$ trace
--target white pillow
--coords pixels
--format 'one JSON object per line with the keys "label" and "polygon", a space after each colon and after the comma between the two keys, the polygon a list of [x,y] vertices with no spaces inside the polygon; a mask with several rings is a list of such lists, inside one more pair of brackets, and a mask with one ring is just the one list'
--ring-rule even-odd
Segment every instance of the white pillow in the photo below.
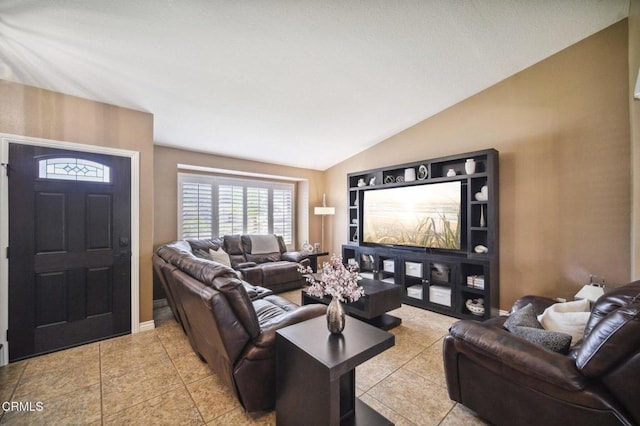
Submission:
{"label": "white pillow", "polygon": [[544,329],[568,334],[572,336],[571,345],[572,348],[581,342],[584,334],[585,327],[590,315],[590,304],[586,298],[581,300],[553,304],[546,309],[542,314],[538,316],[538,321],[543,325]]}
{"label": "white pillow", "polygon": [[209,251],[212,260],[222,264],[228,267],[231,267],[231,264],[229,255],[220,247],[217,251],[210,248]]}

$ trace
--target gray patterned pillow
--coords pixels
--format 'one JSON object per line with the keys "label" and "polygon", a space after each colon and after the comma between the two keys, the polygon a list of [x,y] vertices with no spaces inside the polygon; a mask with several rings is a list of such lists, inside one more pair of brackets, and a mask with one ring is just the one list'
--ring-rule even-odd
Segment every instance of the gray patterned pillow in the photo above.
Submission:
{"label": "gray patterned pillow", "polygon": [[528,327],[538,329],[543,329],[543,327],[538,320],[535,312],[531,303],[530,303],[522,308],[510,314],[506,321],[504,323],[504,327],[508,330],[513,332],[512,328],[517,326]]}
{"label": "gray patterned pillow", "polygon": [[533,343],[544,347],[555,352],[563,353],[567,353],[569,350],[572,337],[571,335],[564,333],[529,327],[523,326],[513,326],[510,330],[513,334],[523,338]]}

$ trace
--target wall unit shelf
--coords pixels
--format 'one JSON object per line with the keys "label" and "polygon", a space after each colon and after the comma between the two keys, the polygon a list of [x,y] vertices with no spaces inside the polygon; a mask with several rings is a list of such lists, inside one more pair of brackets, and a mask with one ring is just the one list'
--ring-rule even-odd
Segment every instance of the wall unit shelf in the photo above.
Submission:
{"label": "wall unit shelf", "polygon": [[[341,248],[344,261],[356,264],[366,276],[403,286],[403,302],[412,305],[459,318],[485,319],[498,315],[499,310],[498,153],[494,148],[486,150],[351,173],[347,175],[348,228],[347,243]],[[460,249],[417,248],[391,244],[371,244],[363,241],[363,215],[365,192],[377,189],[424,185],[461,181]],[[466,303],[483,299],[485,308],[484,314],[472,313]],[[474,173],[466,173],[465,164],[469,158],[474,160],[475,169]]]}

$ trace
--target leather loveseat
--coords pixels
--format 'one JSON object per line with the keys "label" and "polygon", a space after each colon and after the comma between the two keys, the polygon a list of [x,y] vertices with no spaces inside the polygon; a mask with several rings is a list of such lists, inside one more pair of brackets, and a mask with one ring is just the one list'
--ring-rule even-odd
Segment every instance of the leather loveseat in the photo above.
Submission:
{"label": "leather loveseat", "polygon": [[[595,302],[585,328],[582,343],[566,354],[554,352],[511,333],[504,328],[505,316],[481,322],[466,320],[456,322],[444,340],[443,353],[446,379],[450,398],[463,404],[493,424],[526,425],[540,424],[547,425],[581,425],[640,424],[640,280],[607,292]],[[516,302],[512,309],[513,313],[531,303],[536,313],[541,314],[555,300],[534,296],[526,296]]]}
{"label": "leather loveseat", "polygon": [[306,281],[298,270],[299,265],[308,266],[309,262],[307,254],[296,251],[288,252],[282,237],[277,235],[246,235],[226,235],[220,238],[200,240],[187,240],[195,252],[207,254],[209,249],[216,250],[222,249],[228,255],[231,267],[241,273],[243,280],[255,285],[269,288],[275,293],[302,287]]}
{"label": "leather loveseat", "polygon": [[194,256],[191,246],[184,240],[160,246],[153,255],[154,270],[167,295],[167,299],[176,318],[182,326],[194,351],[206,362],[216,375],[234,391],[246,411],[251,412],[272,409],[275,404],[275,335],[277,329],[325,314],[326,307],[322,305],[298,306],[264,288],[254,286],[241,280],[236,271],[221,264]]}

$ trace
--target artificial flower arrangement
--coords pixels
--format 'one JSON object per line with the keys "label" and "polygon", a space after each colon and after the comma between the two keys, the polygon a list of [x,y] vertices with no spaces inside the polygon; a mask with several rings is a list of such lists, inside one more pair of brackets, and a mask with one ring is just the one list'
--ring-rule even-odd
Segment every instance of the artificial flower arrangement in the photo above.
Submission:
{"label": "artificial flower arrangement", "polygon": [[306,275],[306,279],[310,286],[307,290],[308,294],[315,297],[321,298],[328,294],[342,302],[354,302],[364,295],[364,289],[356,283],[362,278],[358,272],[358,268],[354,265],[345,266],[342,262],[342,257],[333,253],[329,262],[324,262],[320,274],[315,275],[310,267],[300,267],[298,270],[304,275]]}

